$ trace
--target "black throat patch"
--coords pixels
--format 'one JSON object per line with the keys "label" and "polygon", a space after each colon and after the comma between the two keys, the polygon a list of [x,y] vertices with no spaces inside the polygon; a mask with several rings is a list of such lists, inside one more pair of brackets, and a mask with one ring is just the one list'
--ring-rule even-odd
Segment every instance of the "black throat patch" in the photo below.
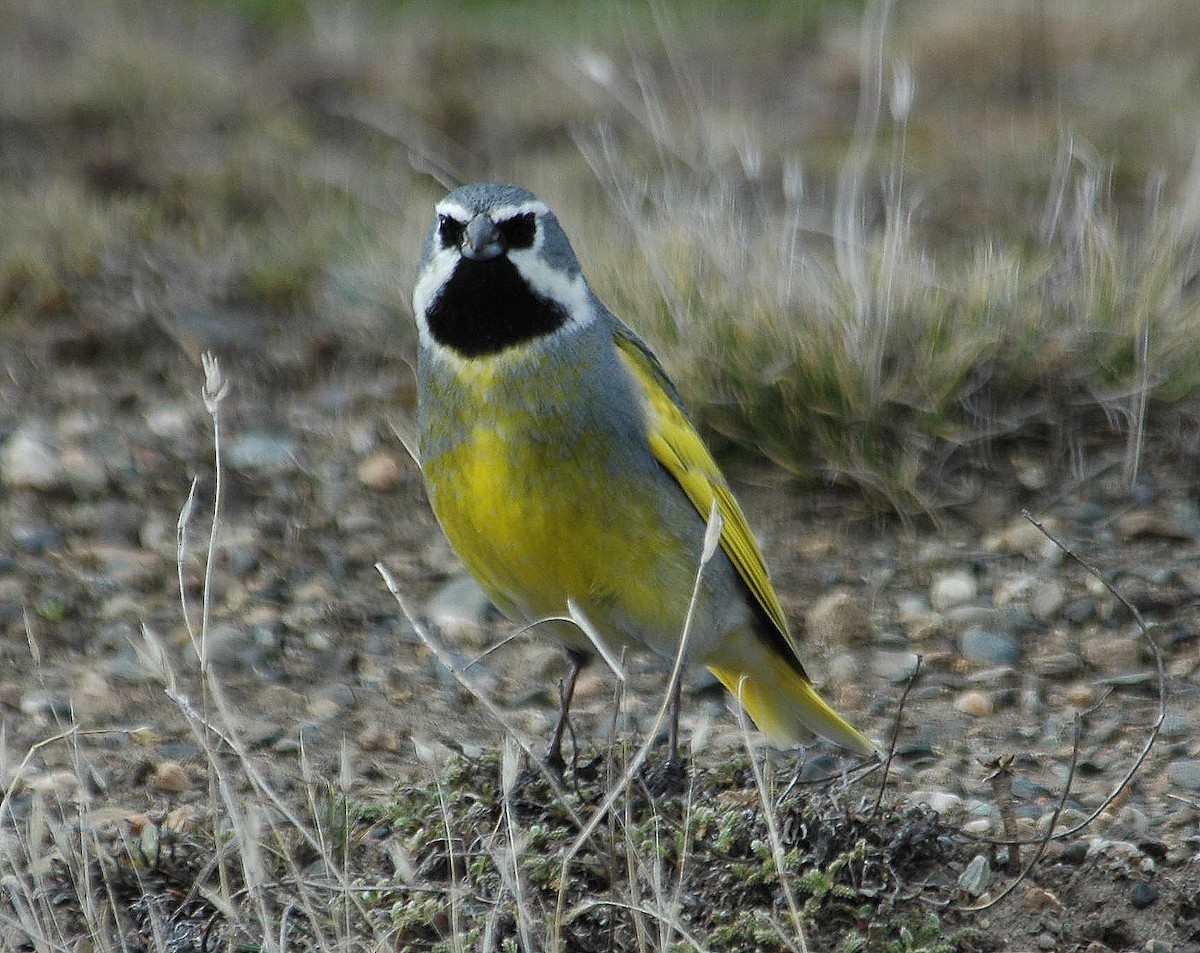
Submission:
{"label": "black throat patch", "polygon": [[498,353],[510,347],[555,331],[567,322],[568,316],[559,304],[534,292],[510,260],[502,255],[486,261],[476,261],[464,258],[459,261],[450,277],[428,308],[426,318],[430,332],[436,341],[465,357],[474,357]]}

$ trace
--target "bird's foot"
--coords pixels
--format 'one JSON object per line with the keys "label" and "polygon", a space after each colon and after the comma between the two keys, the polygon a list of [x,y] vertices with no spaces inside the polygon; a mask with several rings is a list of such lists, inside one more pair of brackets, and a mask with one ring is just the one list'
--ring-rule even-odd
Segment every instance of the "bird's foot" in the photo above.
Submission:
{"label": "bird's foot", "polygon": [[645,767],[642,772],[642,781],[650,795],[670,795],[683,793],[686,789],[689,778],[689,771],[683,759],[678,757],[670,757],[657,764]]}
{"label": "bird's foot", "polygon": [[553,787],[553,781],[563,785],[567,764],[560,751],[552,748],[540,759],[540,763],[527,763],[516,779],[512,792],[518,799],[532,788],[536,789],[543,786]]}
{"label": "bird's foot", "polygon": [[567,766],[560,747],[556,746],[552,746],[545,754],[542,759],[542,764],[551,771],[560,782],[564,778]]}

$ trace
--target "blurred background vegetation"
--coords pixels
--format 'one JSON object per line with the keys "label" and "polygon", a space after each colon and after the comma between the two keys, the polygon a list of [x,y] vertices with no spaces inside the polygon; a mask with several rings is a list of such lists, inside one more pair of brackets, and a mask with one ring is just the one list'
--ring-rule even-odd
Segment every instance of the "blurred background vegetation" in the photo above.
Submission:
{"label": "blurred background vegetation", "polygon": [[733,2],[302,2],[298,0],[0,0],[0,336],[46,321],[70,321],[95,334],[134,310],[153,310],[187,348],[231,346],[260,334],[292,336],[313,352],[313,377],[412,359],[409,297],[416,257],[434,202],[451,184],[489,177],[530,186],[559,213],[600,296],[654,345],[721,452],[763,454],[800,478],[847,484],[888,509],[931,510],[978,493],[981,479],[1122,464],[1131,483],[1159,458],[1196,459],[1200,368],[1200,49],[1200,6],[1192,0],[909,0],[888,7],[844,0]]}

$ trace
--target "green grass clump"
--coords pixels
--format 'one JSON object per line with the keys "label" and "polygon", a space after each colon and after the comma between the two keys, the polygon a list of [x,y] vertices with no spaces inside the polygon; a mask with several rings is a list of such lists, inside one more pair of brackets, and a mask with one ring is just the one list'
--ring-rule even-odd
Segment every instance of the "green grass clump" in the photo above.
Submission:
{"label": "green grass clump", "polygon": [[153,217],[148,201],[136,196],[107,201],[88,194],[70,179],[58,179],[39,190],[17,189],[0,181],[0,205],[5,211],[6,226],[0,233],[0,314],[24,314],[36,317],[69,312],[79,307],[84,292],[102,278],[105,256],[111,249],[114,235],[135,236]]}
{"label": "green grass clump", "polygon": [[1062,208],[1035,241],[1011,245],[984,244],[970,255],[924,249],[908,224],[911,212],[898,202],[887,207],[879,230],[813,237],[755,190],[715,176],[694,182],[678,171],[622,203],[646,269],[631,256],[618,266],[621,280],[609,279],[614,307],[652,340],[701,421],[727,441],[764,455],[805,480],[853,484],[893,510],[935,509],[955,499],[955,480],[1008,446],[1031,443],[1065,460],[1069,450],[1107,435],[1109,443],[1141,446],[1147,422],[1195,412],[1200,383],[1200,296],[1189,290],[1198,269],[1193,250],[1200,237],[1200,176],[1192,174],[1173,203],[1160,207],[1136,229],[1122,229],[1104,190],[1102,170],[1083,168],[1071,183]]}

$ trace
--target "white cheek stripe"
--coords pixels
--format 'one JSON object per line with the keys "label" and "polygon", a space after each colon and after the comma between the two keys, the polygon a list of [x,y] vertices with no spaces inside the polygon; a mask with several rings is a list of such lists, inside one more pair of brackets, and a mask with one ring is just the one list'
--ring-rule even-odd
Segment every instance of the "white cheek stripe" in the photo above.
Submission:
{"label": "white cheek stripe", "polygon": [[534,292],[562,306],[568,315],[568,323],[586,327],[595,318],[586,281],[581,273],[570,276],[559,269],[553,268],[538,255],[538,248],[515,250],[508,252],[509,258],[524,277]]}
{"label": "white cheek stripe", "polygon": [[434,344],[429,330],[426,315],[428,308],[437,292],[449,279],[461,256],[456,248],[443,248],[438,251],[422,270],[418,277],[413,290],[413,307],[422,343]]}

